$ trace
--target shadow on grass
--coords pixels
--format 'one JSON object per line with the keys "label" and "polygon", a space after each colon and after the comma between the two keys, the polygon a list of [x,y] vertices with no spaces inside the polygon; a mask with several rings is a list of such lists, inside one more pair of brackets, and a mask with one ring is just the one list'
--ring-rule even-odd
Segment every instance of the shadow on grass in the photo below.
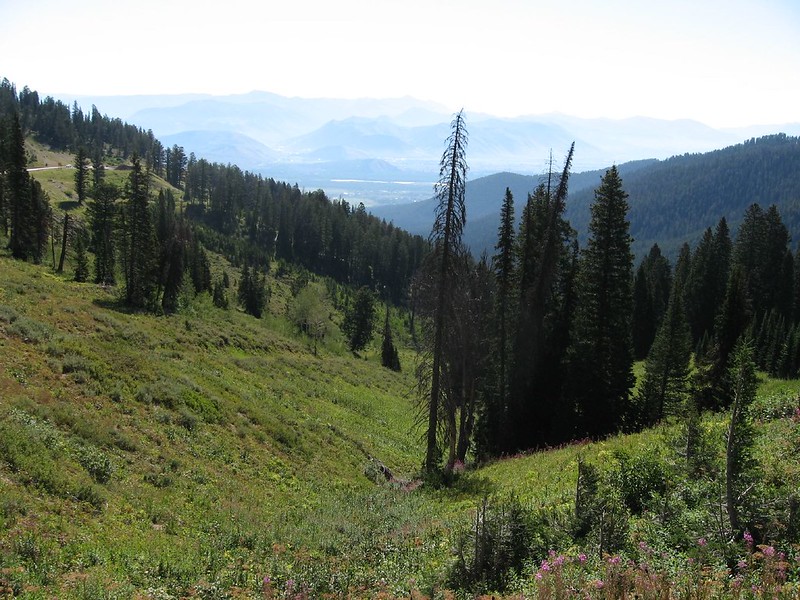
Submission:
{"label": "shadow on grass", "polygon": [[125,303],[124,299],[117,297],[112,297],[108,298],[96,298],[91,301],[96,306],[119,313],[126,314],[134,314],[147,312],[142,309],[135,308]]}
{"label": "shadow on grass", "polygon": [[63,211],[71,211],[76,209],[81,205],[76,201],[65,200],[58,203],[59,209]]}
{"label": "shadow on grass", "polygon": [[468,471],[457,475],[449,486],[442,487],[441,492],[452,500],[465,500],[473,498],[480,498],[492,494],[497,491],[497,484],[489,479],[474,472]]}

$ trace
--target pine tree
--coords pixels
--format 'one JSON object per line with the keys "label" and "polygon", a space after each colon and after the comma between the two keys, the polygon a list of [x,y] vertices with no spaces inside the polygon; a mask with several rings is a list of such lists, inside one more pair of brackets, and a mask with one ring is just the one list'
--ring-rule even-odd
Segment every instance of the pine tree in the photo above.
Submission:
{"label": "pine tree", "polygon": [[126,203],[123,213],[122,231],[124,240],[123,261],[125,280],[125,300],[128,305],[139,308],[146,307],[151,300],[151,296],[154,286],[154,240],[153,227],[149,205],[149,175],[142,168],[139,158],[134,155],[132,168],[125,189]]}
{"label": "pine tree", "polygon": [[348,346],[353,353],[364,349],[373,336],[373,331],[375,315],[375,295],[367,286],[362,286],[357,292],[354,302],[345,312],[342,328],[348,340]]}
{"label": "pine tree", "polygon": [[38,237],[35,206],[37,193],[27,171],[27,162],[23,136],[18,114],[14,111],[9,125],[6,146],[4,170],[4,196],[7,207],[10,235],[9,246],[13,257],[20,260],[36,259],[41,256],[37,251]]}
{"label": "pine tree", "polygon": [[[497,287],[495,317],[497,323],[498,397],[498,402],[505,402],[508,376],[509,330],[509,321],[512,308],[511,301],[514,294],[515,272],[515,217],[513,195],[507,187],[501,209],[501,221],[498,232],[498,240],[495,246],[496,253],[493,259],[493,263]],[[499,419],[500,415],[495,415],[493,419]]]}
{"label": "pine tree", "polygon": [[89,268],[87,252],[87,244],[86,240],[87,234],[83,226],[78,226],[74,232],[74,237],[73,248],[75,255],[75,260],[74,281],[79,282],[84,282],[88,280],[89,276]]}
{"label": "pine tree", "polygon": [[572,307],[571,299],[574,274],[573,251],[576,236],[564,216],[570,168],[575,144],[570,147],[561,173],[555,171],[551,160],[549,170],[544,180],[529,196],[523,211],[518,238],[518,256],[515,336],[513,340],[513,350],[503,438],[507,446],[501,450],[509,451],[557,442],[556,421],[560,415],[572,411],[560,402],[563,372],[561,367],[568,342]]}
{"label": "pine tree", "polygon": [[106,285],[113,285],[116,281],[116,253],[115,224],[117,220],[117,209],[116,202],[119,196],[119,190],[111,184],[102,183],[94,187],[93,197],[88,203],[89,226],[91,233],[91,246],[95,254],[95,283]]}
{"label": "pine tree", "polygon": [[[427,267],[434,300],[431,306],[431,333],[429,337],[431,357],[429,376],[430,386],[427,396],[427,413],[426,452],[424,468],[429,474],[436,471],[438,460],[437,432],[441,418],[450,419],[453,415],[443,415],[443,374],[447,358],[444,354],[446,332],[452,328],[451,294],[457,279],[458,255],[462,253],[461,238],[466,218],[465,199],[467,164],[466,160],[467,134],[462,110],[453,119],[446,149],[441,157],[439,179],[435,189],[437,204],[434,223],[430,237],[432,248]],[[427,389],[428,376],[420,372],[419,379],[421,390]]]}
{"label": "pine tree", "polygon": [[401,368],[398,351],[393,342],[389,317],[389,309],[387,305],[386,315],[384,325],[382,341],[381,358],[381,363],[383,367],[399,372]]}
{"label": "pine tree", "polygon": [[574,399],[580,412],[582,432],[592,436],[604,435],[619,429],[628,406],[629,394],[634,382],[631,330],[632,298],[632,257],[630,243],[627,196],[615,166],[607,171],[595,193],[595,199],[591,208],[590,237],[582,256],[577,287],[577,302],[572,346],[569,358],[570,373],[567,391]]}
{"label": "pine tree", "polygon": [[75,190],[79,205],[82,205],[86,199],[89,181],[87,159],[87,153],[86,149],[83,145],[79,145],[76,153],[74,157],[74,166],[75,171],[74,176]]}
{"label": "pine tree", "polygon": [[729,375],[731,383],[731,417],[728,431],[726,449],[726,507],[731,528],[735,536],[740,539],[744,532],[742,520],[742,512],[745,502],[745,491],[753,476],[754,460],[752,454],[754,442],[754,433],[749,408],[755,398],[757,382],[752,346],[748,341],[740,340],[733,351]]}
{"label": "pine tree", "polygon": [[638,421],[639,426],[651,425],[660,421],[668,414],[678,414],[683,407],[689,391],[689,367],[691,355],[691,337],[683,306],[683,291],[680,280],[675,279],[666,312],[646,361],[644,379],[637,401],[637,409],[641,412]]}

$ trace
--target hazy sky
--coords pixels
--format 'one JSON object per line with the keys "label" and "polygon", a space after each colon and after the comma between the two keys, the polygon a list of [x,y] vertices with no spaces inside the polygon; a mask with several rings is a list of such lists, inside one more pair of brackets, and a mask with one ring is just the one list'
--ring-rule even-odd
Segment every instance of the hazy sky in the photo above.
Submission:
{"label": "hazy sky", "polygon": [[189,93],[227,94],[263,90],[291,96],[340,98],[410,96],[439,102],[451,110],[481,111],[503,116],[556,112],[585,117],[625,117],[692,118],[716,127],[800,122],[800,2],[793,0],[296,0],[269,1],[223,0],[137,0],[133,2],[45,0],[0,0],[0,77],[54,96]]}

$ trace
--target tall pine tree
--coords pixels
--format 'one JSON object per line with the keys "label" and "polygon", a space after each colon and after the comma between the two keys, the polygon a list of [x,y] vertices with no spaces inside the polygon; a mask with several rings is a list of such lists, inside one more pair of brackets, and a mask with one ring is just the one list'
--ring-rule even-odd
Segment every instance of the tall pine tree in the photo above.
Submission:
{"label": "tall pine tree", "polygon": [[430,305],[430,316],[431,330],[427,336],[430,354],[430,367],[419,372],[420,389],[425,392],[427,413],[426,452],[424,468],[429,474],[435,472],[438,465],[439,450],[437,436],[440,420],[449,421],[454,416],[444,414],[444,376],[448,358],[445,354],[445,337],[453,327],[452,292],[458,277],[459,255],[463,253],[461,238],[466,219],[465,200],[467,166],[466,155],[468,137],[462,109],[453,119],[447,145],[441,159],[439,179],[435,187],[435,197],[437,201],[434,224],[430,236],[432,250],[425,269],[432,298]]}
{"label": "tall pine tree", "polygon": [[618,170],[613,167],[605,173],[595,193],[595,199],[591,208],[588,243],[582,255],[577,286],[577,303],[569,362],[570,374],[567,392],[575,401],[579,412],[581,432],[593,436],[602,436],[613,432],[620,427],[628,407],[629,394],[634,382],[631,330],[632,298],[632,267],[631,238],[629,230],[627,193],[623,189]]}

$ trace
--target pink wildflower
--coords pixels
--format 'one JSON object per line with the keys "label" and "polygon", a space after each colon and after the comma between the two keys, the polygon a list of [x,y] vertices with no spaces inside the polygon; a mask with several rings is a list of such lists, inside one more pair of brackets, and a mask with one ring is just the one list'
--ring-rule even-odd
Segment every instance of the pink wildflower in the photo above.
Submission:
{"label": "pink wildflower", "polygon": [[594,584],[597,589],[601,589],[604,587],[604,583],[603,581],[598,579],[598,580],[595,581]]}
{"label": "pink wildflower", "polygon": [[707,541],[705,537],[702,537],[698,539],[697,542],[700,547],[704,547],[707,545]]}
{"label": "pink wildflower", "polygon": [[537,572],[535,575],[535,579],[538,581],[541,581],[543,578],[543,576],[541,572]]}
{"label": "pink wildflower", "polygon": [[746,543],[749,548],[752,548],[753,542],[753,538],[752,534],[748,531],[745,531],[743,537]]}
{"label": "pink wildflower", "polygon": [[547,560],[543,560],[540,567],[540,570],[546,572],[550,571],[550,566]]}
{"label": "pink wildflower", "polygon": [[747,568],[748,567],[748,563],[744,560],[739,560],[737,564],[737,567],[739,570],[743,570]]}
{"label": "pink wildflower", "polygon": [[615,565],[619,564],[620,560],[620,557],[615,555],[615,556],[610,557],[608,560],[609,564],[614,565]]}
{"label": "pink wildflower", "polygon": [[775,550],[773,546],[766,546],[763,550],[763,554],[767,557],[771,557],[775,555]]}
{"label": "pink wildflower", "polygon": [[585,553],[580,553],[578,557],[579,562],[582,564],[583,564],[587,561],[587,557]]}

